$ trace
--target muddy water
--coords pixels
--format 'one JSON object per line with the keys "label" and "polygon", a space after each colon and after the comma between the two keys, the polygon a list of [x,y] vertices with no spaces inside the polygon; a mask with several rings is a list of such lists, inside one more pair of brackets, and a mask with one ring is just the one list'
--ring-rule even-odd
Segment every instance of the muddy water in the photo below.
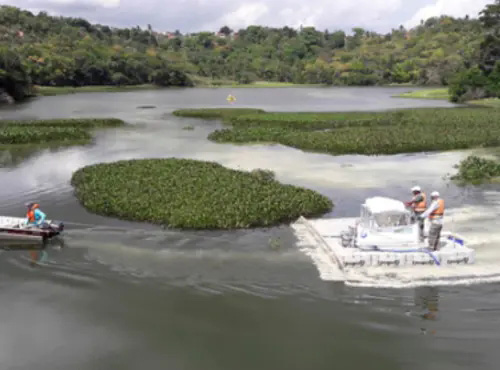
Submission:
{"label": "muddy water", "polygon": [[[498,220],[500,205],[497,186],[460,190],[442,177],[469,153],[459,152],[371,157],[349,156],[334,157],[277,146],[242,146],[214,144],[205,139],[208,133],[219,126],[218,122],[176,118],[170,114],[172,110],[185,107],[225,107],[229,92],[237,96],[236,106],[271,110],[346,111],[428,106],[451,106],[445,102],[390,98],[404,89],[385,88],[307,89],[258,89],[252,90],[196,89],[48,97],[0,111],[1,118],[118,117],[128,121],[128,127],[98,132],[94,143],[89,146],[18,153],[2,152],[0,199],[3,215],[22,214],[25,200],[38,200],[50,217],[67,221],[66,249],[50,248],[46,251],[11,250],[0,253],[0,369],[13,369],[293,369],[372,368],[389,369],[497,369],[500,357],[495,351],[499,340],[500,264]],[[352,273],[340,284],[321,277],[335,266],[318,263],[302,252],[291,227],[229,232],[191,232],[165,231],[150,225],[124,222],[88,214],[76,201],[68,181],[75,170],[89,164],[122,159],[172,156],[217,161],[229,167],[242,169],[267,168],[276,172],[278,180],[311,188],[331,197],[337,205],[330,216],[349,217],[357,215],[360,203],[366,196],[383,195],[405,199],[412,184],[441,191],[451,210],[448,221],[470,239],[477,250],[478,264],[467,268],[378,270]],[[156,109],[137,109],[143,105],[155,105]],[[195,130],[183,130],[190,124]]]}

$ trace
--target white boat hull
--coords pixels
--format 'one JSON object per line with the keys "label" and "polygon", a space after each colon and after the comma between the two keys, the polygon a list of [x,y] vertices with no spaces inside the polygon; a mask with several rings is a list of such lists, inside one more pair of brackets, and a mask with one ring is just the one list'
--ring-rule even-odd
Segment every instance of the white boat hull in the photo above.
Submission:
{"label": "white boat hull", "polygon": [[0,240],[5,241],[42,241],[50,239],[62,233],[64,226],[62,223],[57,223],[47,220],[45,223],[48,227],[39,227],[25,224],[25,218],[12,217],[0,216]]}
{"label": "white boat hull", "polygon": [[443,231],[441,238],[441,246],[438,251],[430,251],[424,242],[410,245],[396,245],[375,250],[364,250],[357,248],[342,246],[341,233],[356,223],[356,218],[344,219],[333,219],[317,220],[313,223],[301,217],[292,227],[300,233],[307,233],[311,240],[319,247],[342,269],[351,267],[388,266],[444,265],[467,264],[473,264],[475,260],[475,251],[464,245],[463,240],[459,235]]}

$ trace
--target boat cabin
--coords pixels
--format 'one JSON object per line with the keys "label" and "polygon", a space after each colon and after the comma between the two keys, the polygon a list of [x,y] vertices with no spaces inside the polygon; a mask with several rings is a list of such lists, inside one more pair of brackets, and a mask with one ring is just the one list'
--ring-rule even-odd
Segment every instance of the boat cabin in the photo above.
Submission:
{"label": "boat cabin", "polygon": [[361,214],[357,226],[356,239],[359,246],[383,245],[397,243],[395,244],[412,245],[418,243],[418,224],[414,222],[411,211],[400,201],[389,198],[381,197],[367,198],[365,202],[361,207]]}
{"label": "boat cabin", "polygon": [[374,197],[372,198],[368,198],[361,207],[361,216],[360,221],[364,227],[372,229],[381,229],[405,226],[409,226],[413,224],[412,219],[412,215],[402,202],[390,198],[380,197]]}

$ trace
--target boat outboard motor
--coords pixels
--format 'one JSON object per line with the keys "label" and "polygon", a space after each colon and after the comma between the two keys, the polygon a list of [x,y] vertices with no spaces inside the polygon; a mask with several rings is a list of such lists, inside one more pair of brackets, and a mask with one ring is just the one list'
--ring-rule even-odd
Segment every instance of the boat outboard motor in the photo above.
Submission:
{"label": "boat outboard motor", "polygon": [[64,226],[63,222],[59,222],[53,221],[49,224],[46,224],[46,228],[48,228],[52,230],[54,232],[59,233],[63,231],[64,230]]}
{"label": "boat outboard motor", "polygon": [[54,222],[52,223],[53,227],[57,230],[55,231],[62,232],[64,229],[64,223],[62,222]]}

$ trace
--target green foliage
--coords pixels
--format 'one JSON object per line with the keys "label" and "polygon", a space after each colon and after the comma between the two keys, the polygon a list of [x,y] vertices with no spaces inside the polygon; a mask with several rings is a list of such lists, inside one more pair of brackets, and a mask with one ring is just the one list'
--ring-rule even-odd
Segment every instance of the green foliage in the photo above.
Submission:
{"label": "green foliage", "polygon": [[35,93],[42,96],[50,96],[72,94],[77,93],[100,92],[120,92],[131,91],[144,90],[159,89],[159,87],[155,85],[146,84],[144,85],[114,86],[83,86],[79,87],[61,86],[56,87],[50,86],[36,86],[34,89]]}
{"label": "green foliage", "polygon": [[275,179],[275,175],[273,171],[269,170],[261,169],[254,169],[249,173],[261,181],[272,181]]}
{"label": "green foliage", "polygon": [[174,115],[182,117],[204,118],[207,119],[219,119],[224,118],[228,116],[234,117],[234,116],[250,114],[255,113],[261,113],[265,111],[259,109],[243,108],[204,108],[202,109],[189,109],[177,110],[173,112]]}
{"label": "green foliage", "polygon": [[23,125],[19,125],[17,126],[9,126],[0,128],[0,144],[35,144],[53,141],[57,142],[68,141],[89,141],[91,137],[87,130],[73,127],[46,127],[34,129]]}
{"label": "green foliage", "polygon": [[441,89],[435,89],[427,90],[429,89],[419,90],[413,91],[397,95],[397,97],[411,98],[422,99],[438,99],[447,100],[450,98],[449,93],[449,89],[443,88],[439,88]]}
{"label": "green foliage", "polygon": [[122,120],[116,119],[55,119],[50,120],[0,121],[0,144],[4,145],[11,144],[40,144],[51,143],[74,142],[88,142],[92,139],[89,129],[95,128],[114,127],[125,124]]}
{"label": "green foliage", "polygon": [[[0,10],[0,44],[15,51],[22,65],[22,81],[29,84],[26,76],[38,85],[65,86],[111,85],[118,86],[153,83],[163,86],[188,86],[204,79],[219,81],[229,81],[247,84],[254,81],[348,85],[368,85],[394,83],[410,83],[434,85],[448,84],[453,75],[480,60],[479,49],[485,30],[480,21],[472,19],[456,19],[449,17],[432,18],[410,30],[400,28],[383,35],[355,27],[351,35],[339,30],[319,31],[312,27],[304,27],[297,31],[288,27],[278,28],[251,26],[236,32],[223,26],[219,33],[203,32],[183,35],[179,32],[165,34],[137,27],[121,29],[91,24],[84,19],[49,16],[43,12],[37,15],[4,5]],[[4,73],[10,76],[15,70],[11,68]],[[496,38],[488,44],[494,48]],[[24,36],[19,36],[17,31],[24,31]],[[487,54],[493,57],[496,51]],[[488,22],[482,21],[485,28]]]}
{"label": "green foliage", "polygon": [[[82,19],[49,16],[43,12],[37,15],[8,6],[0,6],[0,13],[0,54],[0,76],[0,84],[9,86],[15,83],[17,90],[29,87],[31,83],[44,86],[132,85],[152,83],[162,86],[188,86],[192,84],[186,74],[185,64],[171,58],[166,51],[159,49],[157,38],[151,30],[131,29],[111,29],[107,26],[93,25]],[[27,94],[17,93],[17,97],[21,98]]]}
{"label": "green foliage", "polygon": [[493,70],[499,59],[500,61],[500,0],[495,0],[495,3],[487,5],[481,13],[480,20],[485,30],[485,36],[480,46],[480,66],[487,77]]}
{"label": "green foliage", "polygon": [[487,5],[481,13],[480,20],[484,31],[484,35],[480,44],[478,61],[466,71],[458,75],[450,89],[450,95],[453,101],[463,101],[483,98],[488,97],[500,97],[500,0],[495,0],[495,3]]}
{"label": "green foliage", "polygon": [[481,70],[477,67],[473,67],[458,74],[452,82],[449,88],[450,99],[454,102],[461,102],[469,100],[481,99],[486,97],[486,86],[488,81]]}
{"label": "green foliage", "polygon": [[96,213],[130,220],[151,222],[177,228],[202,229],[223,229],[265,227],[291,221],[301,216],[317,216],[330,211],[333,205],[329,199],[313,191],[289,185],[283,185],[270,178],[245,172],[228,169],[216,163],[182,159],[151,159],[143,160],[122,161],[85,167],[74,173],[71,181],[77,197],[84,207]]}
{"label": "green foliage", "polygon": [[77,118],[72,119],[58,119],[36,120],[0,120],[0,126],[12,126],[29,125],[36,128],[41,127],[65,127],[86,128],[84,129],[93,128],[117,127],[125,124],[123,120],[114,118],[83,118],[85,119]]}
{"label": "green foliage", "polygon": [[151,78],[151,82],[159,86],[193,86],[193,83],[186,74],[178,70],[169,68],[163,68],[152,73]]}
{"label": "green foliage", "polygon": [[459,149],[500,146],[500,111],[492,109],[470,108],[457,108],[453,109],[420,109],[370,113],[263,113],[256,115],[226,116],[226,120],[233,123],[233,128],[213,131],[208,139],[218,142],[246,143],[253,142],[267,143],[273,142],[305,150],[339,155],[344,154],[361,154],[370,155]]}
{"label": "green foliage", "polygon": [[475,156],[469,156],[458,165],[454,167],[458,169],[458,173],[451,177],[451,179],[455,180],[461,184],[478,184],[490,181],[495,178],[500,176],[500,162]]}
{"label": "green foliage", "polygon": [[494,108],[499,109],[500,107],[500,98],[489,98],[487,99],[476,100],[474,101],[469,101],[468,104],[476,105],[478,106]]}
{"label": "green foliage", "polygon": [[15,100],[21,100],[30,94],[31,84],[31,79],[26,68],[25,68],[20,57],[11,46],[0,44],[0,93],[4,92],[6,93]]}
{"label": "green foliage", "polygon": [[242,114],[234,115],[228,110],[226,113],[226,121],[230,123],[235,127],[239,127],[258,126],[262,127],[266,126],[287,128],[312,129],[337,128],[348,125],[356,125],[371,124],[369,120],[383,115],[376,113],[352,112],[327,113],[319,112],[261,112],[258,114],[247,114],[240,112]]}

